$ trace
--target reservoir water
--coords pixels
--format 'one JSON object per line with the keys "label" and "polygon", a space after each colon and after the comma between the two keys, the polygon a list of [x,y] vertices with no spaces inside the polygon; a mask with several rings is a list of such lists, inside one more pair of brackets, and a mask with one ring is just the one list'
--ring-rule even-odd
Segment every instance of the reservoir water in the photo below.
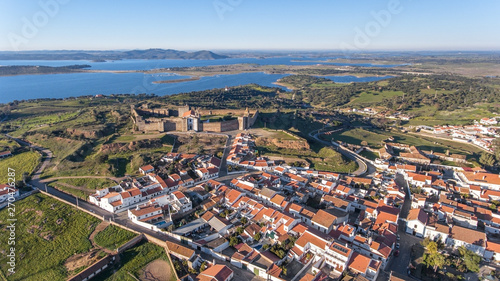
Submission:
{"label": "reservoir water", "polygon": [[[156,81],[188,78],[188,76],[181,76],[174,73],[158,73],[154,74],[134,73],[81,73],[7,76],[0,77],[0,104],[16,100],[43,98],[57,98],[72,97],[84,95],[107,94],[143,93],[165,95],[202,90],[235,86],[256,83],[264,86],[279,87],[273,83],[287,74],[266,74],[258,71],[257,73],[247,73],[201,77],[199,80],[175,83],[161,84],[152,83]],[[103,62],[94,62],[77,60],[45,61],[32,61],[0,60],[0,65],[33,65],[60,66],[78,64],[87,64],[91,65],[90,69],[107,70],[147,70],[159,68],[220,65],[247,63],[254,63],[264,65],[282,64],[287,65],[307,65],[318,64],[317,58],[314,62],[293,58],[286,57],[265,59],[247,58],[238,58],[214,60],[123,60]],[[392,76],[377,77],[330,76],[321,76],[340,83],[376,81],[389,78]],[[380,67],[393,67],[397,65],[376,65]],[[362,64],[359,66],[376,66],[369,64]],[[335,65],[359,65],[357,64],[339,64]],[[321,62],[321,64],[333,64],[328,62]]]}

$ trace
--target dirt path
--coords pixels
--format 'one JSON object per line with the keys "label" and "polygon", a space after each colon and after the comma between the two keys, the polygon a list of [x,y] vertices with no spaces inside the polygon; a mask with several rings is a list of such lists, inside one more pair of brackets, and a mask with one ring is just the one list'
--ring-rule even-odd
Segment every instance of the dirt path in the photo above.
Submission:
{"label": "dirt path", "polygon": [[102,221],[99,225],[97,225],[95,229],[91,234],[89,237],[89,239],[91,242],[93,247],[98,248],[99,248],[105,252],[110,254],[114,253],[114,251],[101,247],[95,243],[94,238],[97,234],[105,229],[109,224],[110,223],[106,221]]}
{"label": "dirt path", "polygon": [[65,176],[63,177],[53,177],[45,179],[40,180],[40,182],[44,183],[54,181],[52,180],[65,179],[71,179],[84,178],[103,179],[109,179],[114,181],[118,183],[127,178],[128,177],[120,177],[102,176]]}
{"label": "dirt path", "polygon": [[93,192],[91,193],[95,192],[95,189],[91,189],[83,187],[78,186],[74,186],[66,183],[61,182],[57,182],[57,184],[68,187],[69,188],[70,188],[74,189],[88,192]]}

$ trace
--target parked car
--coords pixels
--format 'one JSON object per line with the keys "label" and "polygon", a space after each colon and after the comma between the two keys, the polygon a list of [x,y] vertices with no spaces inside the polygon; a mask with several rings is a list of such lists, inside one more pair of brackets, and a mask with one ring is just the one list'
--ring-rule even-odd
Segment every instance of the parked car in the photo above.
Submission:
{"label": "parked car", "polygon": [[395,258],[396,257],[399,256],[400,251],[398,250],[397,249],[394,253]]}
{"label": "parked car", "polygon": [[400,241],[400,236],[401,235],[397,234],[397,241]]}
{"label": "parked car", "polygon": [[400,247],[400,243],[396,243],[396,249],[399,249]]}

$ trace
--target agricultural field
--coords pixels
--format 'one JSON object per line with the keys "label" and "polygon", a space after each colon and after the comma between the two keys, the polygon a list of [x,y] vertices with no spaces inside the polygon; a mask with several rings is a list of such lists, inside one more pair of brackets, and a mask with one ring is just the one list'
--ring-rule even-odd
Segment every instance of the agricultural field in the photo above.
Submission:
{"label": "agricultural field", "polygon": [[31,174],[40,162],[41,157],[39,153],[30,151],[27,151],[4,159],[0,159],[0,171],[4,171],[0,175],[0,183],[7,183],[8,179],[7,170],[10,168],[15,170],[15,174],[16,182],[22,181],[24,173]]}
{"label": "agricultural field", "polygon": [[[168,256],[165,249],[151,243],[144,242],[132,248],[127,250],[121,254],[120,268],[110,268],[93,278],[93,280],[100,281],[117,281],[156,280],[164,280],[175,281],[176,279],[173,269],[170,265]],[[154,279],[146,279],[146,276],[150,278],[154,277]]]}
{"label": "agricultural field", "polygon": [[[7,280],[43,280],[50,281],[65,280],[69,277],[81,271],[100,258],[105,256],[106,245],[120,245],[132,238],[135,234],[116,227],[111,227],[97,218],[77,210],[73,207],[43,194],[37,193],[17,202],[15,211],[16,219],[16,252],[18,257],[15,274],[9,275],[7,271],[7,258],[4,254],[0,258],[0,268]],[[8,231],[6,227],[9,216],[8,209],[2,209],[0,213],[0,251],[6,253],[9,246],[7,243]]]}

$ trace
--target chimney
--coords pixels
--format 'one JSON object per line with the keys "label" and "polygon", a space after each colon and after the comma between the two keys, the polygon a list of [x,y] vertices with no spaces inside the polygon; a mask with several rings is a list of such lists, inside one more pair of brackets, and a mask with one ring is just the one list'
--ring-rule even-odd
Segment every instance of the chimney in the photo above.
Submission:
{"label": "chimney", "polygon": [[486,179],[486,175],[484,175],[482,179],[483,180],[485,180]]}
{"label": "chimney", "polygon": [[136,208],[137,211],[141,210],[140,209],[139,205],[137,205]]}

